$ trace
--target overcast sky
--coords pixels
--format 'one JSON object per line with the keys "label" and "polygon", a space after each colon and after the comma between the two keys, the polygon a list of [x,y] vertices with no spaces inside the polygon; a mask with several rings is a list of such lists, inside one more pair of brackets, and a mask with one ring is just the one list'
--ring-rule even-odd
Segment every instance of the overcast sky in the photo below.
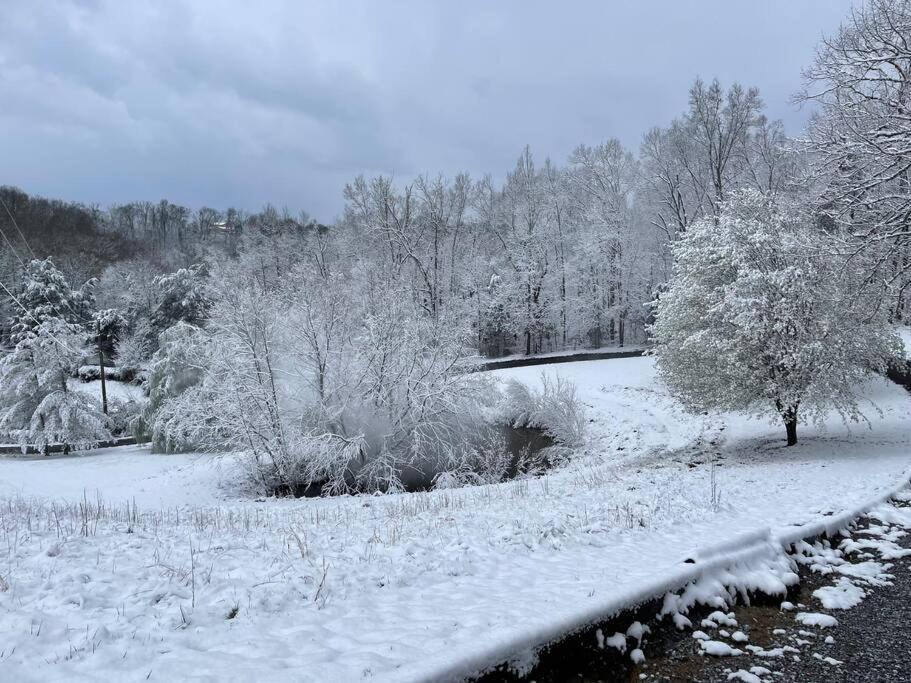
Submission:
{"label": "overcast sky", "polygon": [[186,205],[259,209],[266,201],[330,221],[342,210],[342,185],[358,174],[391,173],[402,180],[421,172],[504,175],[527,142],[538,156],[563,161],[575,146],[616,137],[635,150],[647,127],[666,124],[686,107],[688,87],[696,75],[760,87],[770,117],[784,119],[789,134],[799,133],[808,115],[789,104],[820,35],[834,31],[850,7],[850,0],[605,0],[598,2],[345,1],[221,2],[199,0],[140,2],[121,0],[4,0],[0,29],[0,184],[14,184],[31,193],[93,203],[165,198]]}

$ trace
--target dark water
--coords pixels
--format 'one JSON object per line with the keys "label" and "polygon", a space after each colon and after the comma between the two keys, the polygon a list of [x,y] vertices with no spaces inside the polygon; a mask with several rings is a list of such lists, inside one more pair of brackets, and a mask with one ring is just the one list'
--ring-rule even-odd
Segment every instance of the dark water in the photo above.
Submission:
{"label": "dark water", "polygon": [[902,386],[909,391],[911,391],[911,362],[907,362],[903,364],[894,364],[888,368],[887,375],[890,380]]}
{"label": "dark water", "polygon": [[507,471],[507,478],[513,478],[519,474],[520,466],[523,459],[536,456],[542,451],[555,445],[555,440],[543,430],[534,428],[502,426],[501,430],[507,449],[512,456],[512,461]]}

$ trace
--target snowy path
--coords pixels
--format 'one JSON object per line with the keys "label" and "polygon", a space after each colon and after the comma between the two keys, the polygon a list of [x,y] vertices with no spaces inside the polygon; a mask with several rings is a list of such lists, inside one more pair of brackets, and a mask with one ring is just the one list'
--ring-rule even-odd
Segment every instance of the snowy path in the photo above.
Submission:
{"label": "snowy path", "polygon": [[[897,387],[878,380],[868,392],[884,412],[868,411],[874,430],[856,424],[851,432],[834,419],[823,433],[806,428],[798,448],[782,449],[779,425],[754,424],[732,417],[720,421],[683,415],[657,382],[650,358],[570,363],[549,369],[575,381],[594,418],[590,451],[566,468],[541,479],[470,489],[381,497],[258,502],[241,498],[228,486],[237,476],[233,459],[204,456],[154,456],[136,447],[52,462],[0,460],[0,492],[6,552],[0,562],[0,577],[9,587],[0,593],[0,631],[9,635],[0,655],[0,680],[132,679],[171,680],[193,673],[198,680],[248,680],[268,675],[271,680],[423,680],[451,666],[453,671],[523,634],[530,637],[639,596],[643,585],[674,576],[685,557],[717,542],[766,528],[779,530],[849,508],[896,486],[911,462],[911,400]],[[497,372],[534,382],[542,368],[517,368]],[[98,496],[111,504],[98,511],[91,502]],[[718,497],[712,499],[712,456]],[[135,498],[140,516],[125,508]]]}

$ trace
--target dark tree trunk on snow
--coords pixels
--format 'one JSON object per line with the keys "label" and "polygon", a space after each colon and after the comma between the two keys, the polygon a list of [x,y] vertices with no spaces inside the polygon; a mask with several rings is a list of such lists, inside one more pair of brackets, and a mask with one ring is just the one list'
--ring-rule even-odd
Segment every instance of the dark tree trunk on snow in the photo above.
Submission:
{"label": "dark tree trunk on snow", "polygon": [[797,444],[797,420],[799,403],[785,407],[780,401],[776,401],[776,406],[785,424],[787,440],[787,446],[793,446]]}
{"label": "dark tree trunk on snow", "polygon": [[787,446],[792,446],[797,444],[797,425],[796,414],[792,417],[784,417],[787,437]]}

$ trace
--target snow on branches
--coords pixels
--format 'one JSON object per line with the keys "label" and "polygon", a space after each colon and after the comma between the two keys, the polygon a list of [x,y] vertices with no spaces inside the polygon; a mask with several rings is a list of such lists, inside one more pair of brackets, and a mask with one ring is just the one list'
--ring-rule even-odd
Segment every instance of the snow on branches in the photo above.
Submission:
{"label": "snow on branches", "polygon": [[17,328],[15,349],[0,360],[0,425],[0,433],[6,432],[16,436],[24,451],[29,445],[46,454],[52,444],[62,443],[64,453],[75,447],[87,447],[100,440],[110,438],[108,418],[101,411],[99,402],[81,392],[70,390],[68,381],[80,364],[87,334],[76,325],[49,314],[41,314],[40,323]]}
{"label": "snow on branches", "polygon": [[855,392],[860,381],[881,370],[901,352],[900,342],[889,325],[886,308],[864,278],[864,264],[858,259],[846,261],[836,257],[829,238],[808,225],[812,222],[779,206],[773,199],[754,191],[742,191],[724,205],[719,217],[698,220],[674,246],[674,277],[656,304],[657,319],[651,330],[656,344],[659,371],[673,392],[693,411],[736,410],[759,416],[774,416],[784,420],[789,445],[796,443],[797,418],[821,418],[828,409],[835,409],[846,419],[860,419]]}
{"label": "snow on branches", "polygon": [[836,33],[821,42],[813,64],[804,72],[805,87],[799,99],[812,102],[819,108],[809,127],[808,144],[819,185],[819,205],[850,238],[855,248],[879,253],[874,274],[892,289],[894,314],[899,320],[908,314],[906,293],[911,284],[911,153],[911,119],[908,100],[911,89],[911,0],[872,0],[854,9]]}
{"label": "snow on branches", "polygon": [[205,329],[177,326],[162,337],[162,344],[151,365],[149,421],[157,444],[162,447],[235,447],[248,453],[252,477],[264,490],[286,493],[395,489],[435,472],[457,470],[495,438],[485,419],[497,395],[481,375],[466,375],[461,363],[471,352],[464,342],[466,331],[457,321],[423,315],[420,303],[388,281],[380,286],[381,273],[356,269],[346,274],[324,276],[302,267],[277,288],[267,289],[250,273],[227,267],[218,270],[211,287],[213,303]]}

